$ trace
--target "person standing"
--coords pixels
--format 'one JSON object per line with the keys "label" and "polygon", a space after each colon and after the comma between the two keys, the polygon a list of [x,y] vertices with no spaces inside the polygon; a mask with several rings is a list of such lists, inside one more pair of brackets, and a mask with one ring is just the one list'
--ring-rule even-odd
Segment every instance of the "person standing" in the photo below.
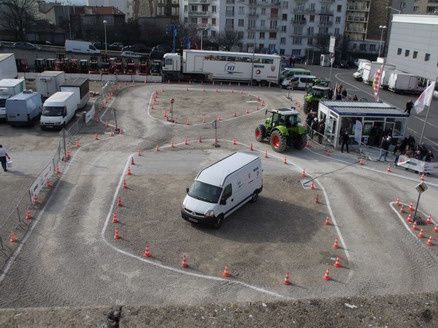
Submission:
{"label": "person standing", "polygon": [[383,158],[386,163],[387,159],[388,151],[389,147],[391,138],[390,136],[384,136],[382,140],[381,147],[381,151],[380,156],[378,160],[379,161]]}
{"label": "person standing", "polygon": [[6,171],[7,173],[7,159],[10,159],[10,157],[7,153],[5,148],[0,144],[0,160],[2,167],[5,173]]}
{"label": "person standing", "polygon": [[407,115],[410,116],[412,108],[413,108],[414,104],[411,98],[406,104],[405,113],[409,114]]}
{"label": "person standing", "polygon": [[393,153],[395,157],[394,164],[396,167],[398,164],[398,160],[401,154],[401,144],[398,142],[394,149]]}
{"label": "person standing", "polygon": [[343,154],[344,150],[344,146],[346,146],[346,150],[348,154],[349,153],[348,142],[349,144],[349,139],[350,137],[348,132],[347,129],[344,129],[342,134],[342,138],[341,151]]}

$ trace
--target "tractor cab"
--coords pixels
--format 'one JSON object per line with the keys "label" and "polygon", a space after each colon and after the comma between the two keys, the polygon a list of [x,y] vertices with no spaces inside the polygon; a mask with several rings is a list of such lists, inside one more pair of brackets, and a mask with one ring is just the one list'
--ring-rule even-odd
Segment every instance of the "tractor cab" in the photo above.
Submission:
{"label": "tractor cab", "polygon": [[306,114],[310,112],[311,111],[317,111],[318,109],[319,101],[321,100],[330,99],[331,90],[330,87],[329,87],[324,84],[317,84],[319,85],[314,85],[308,88],[306,95],[304,97],[304,104],[303,109]]}
{"label": "tractor cab", "polygon": [[[286,128],[292,127],[298,125],[301,121],[299,117],[299,112],[294,109],[280,108],[282,109],[271,110],[272,115],[270,119],[270,123],[271,121],[273,127],[278,126],[286,126]],[[269,117],[266,121],[267,124],[269,119]]]}

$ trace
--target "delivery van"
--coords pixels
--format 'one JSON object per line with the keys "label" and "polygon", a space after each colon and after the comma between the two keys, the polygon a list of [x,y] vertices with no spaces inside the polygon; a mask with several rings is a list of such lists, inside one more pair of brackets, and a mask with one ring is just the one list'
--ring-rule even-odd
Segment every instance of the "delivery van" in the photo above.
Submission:
{"label": "delivery van", "polygon": [[96,49],[96,48],[92,43],[87,41],[73,40],[66,40],[65,43],[65,51],[68,52],[74,53],[95,54],[100,54],[100,50]]}
{"label": "delivery van", "polygon": [[6,116],[8,123],[12,126],[16,126],[31,125],[36,119],[40,117],[42,110],[42,102],[41,95],[38,93],[30,90],[26,90],[6,100]]}
{"label": "delivery van", "polygon": [[62,129],[75,115],[77,107],[77,102],[75,98],[75,94],[72,92],[56,92],[44,102],[40,121],[40,125],[42,129]]}
{"label": "delivery van", "polygon": [[248,202],[255,202],[258,198],[258,194],[263,190],[263,185],[261,159],[256,155],[239,152],[236,152],[209,166],[200,171],[196,177],[191,187],[186,189],[187,193],[182,205],[181,214],[183,219],[192,223],[196,223],[209,225],[218,228],[222,225],[224,219]]}
{"label": "delivery van", "polygon": [[86,106],[90,96],[89,91],[89,80],[85,78],[74,78],[76,79],[69,80],[60,85],[60,91],[72,92],[75,93],[75,96],[77,104],[77,109],[81,109],[85,107]]}

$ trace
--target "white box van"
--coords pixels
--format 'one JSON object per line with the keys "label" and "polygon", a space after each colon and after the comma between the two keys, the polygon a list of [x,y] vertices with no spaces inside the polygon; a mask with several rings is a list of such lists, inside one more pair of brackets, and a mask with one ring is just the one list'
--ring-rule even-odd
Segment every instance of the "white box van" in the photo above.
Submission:
{"label": "white box van", "polygon": [[90,96],[89,93],[89,80],[85,78],[77,78],[67,81],[60,85],[60,91],[70,92],[74,92],[77,103],[77,109],[81,109],[86,106]]}
{"label": "white box van", "polygon": [[60,86],[65,80],[65,73],[62,71],[45,71],[38,74],[36,81],[36,91],[42,95],[43,99],[45,99],[49,97],[58,91]]}
{"label": "white box van", "polygon": [[42,103],[41,96],[39,93],[28,90],[7,99],[6,104],[6,112],[7,120],[10,125],[15,126],[27,125],[32,124],[34,120],[40,116],[42,111]]}
{"label": "white box van", "polygon": [[388,85],[388,89],[396,93],[402,93],[419,94],[426,88],[421,82],[419,77],[411,74],[398,71],[394,71],[390,76]]}
{"label": "white box van", "polygon": [[197,176],[191,187],[187,189],[187,194],[183,202],[181,212],[182,218],[190,222],[205,224],[218,228],[222,225],[224,219],[246,203],[250,201],[255,202],[263,188],[262,169],[260,157],[250,154],[238,152],[230,155],[202,170]]}
{"label": "white box van", "polygon": [[42,113],[40,121],[40,125],[42,129],[49,128],[54,128],[61,129],[74,117],[77,107],[77,102],[75,96],[73,92],[57,92],[50,97],[44,102],[43,107]]}
{"label": "white box van", "polygon": [[0,119],[5,119],[6,117],[6,100],[11,97],[25,90],[25,80],[23,79],[4,79],[0,80]]}
{"label": "white box van", "polygon": [[74,40],[66,40],[65,43],[65,51],[68,52],[77,53],[96,54],[100,54],[100,50],[96,49],[94,45],[90,42],[86,41]]}

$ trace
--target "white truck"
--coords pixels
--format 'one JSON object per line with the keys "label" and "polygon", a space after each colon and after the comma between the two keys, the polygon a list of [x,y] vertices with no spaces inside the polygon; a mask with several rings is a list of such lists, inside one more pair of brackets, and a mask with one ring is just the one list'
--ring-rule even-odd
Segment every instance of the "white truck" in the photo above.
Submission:
{"label": "white truck", "polygon": [[6,100],[11,97],[25,90],[25,80],[23,79],[3,79],[1,80],[0,81],[0,119],[6,119]]}
{"label": "white truck", "polygon": [[394,71],[389,78],[388,89],[396,93],[420,94],[425,88],[419,77],[411,74],[399,71]]}
{"label": "white truck", "polygon": [[224,219],[246,203],[250,201],[255,202],[263,188],[262,170],[261,159],[256,155],[238,152],[230,155],[200,171],[196,177],[191,187],[186,189],[187,193],[182,205],[181,214],[183,219],[190,222],[209,225],[218,228],[222,225]]}
{"label": "white truck", "polygon": [[383,70],[380,83],[380,88],[385,89],[387,89],[388,88],[390,75],[396,70],[396,66],[394,65],[389,64],[385,64]]}
{"label": "white truck", "polygon": [[42,110],[42,102],[41,95],[38,93],[30,90],[26,90],[6,100],[6,113],[8,124],[15,126],[31,125],[41,114]]}
{"label": "white truck", "polygon": [[18,77],[18,73],[15,59],[15,55],[10,53],[0,53],[0,79],[15,79]]}
{"label": "white truck", "polygon": [[61,71],[45,71],[37,75],[36,84],[36,91],[42,95],[43,99],[45,99],[49,97],[60,90],[60,86],[65,80],[65,73]]}
{"label": "white truck", "polygon": [[223,81],[248,82],[252,81],[255,84],[267,85],[270,84],[278,84],[280,71],[281,57],[277,55],[219,51],[187,50],[183,50],[182,56],[178,53],[168,53],[163,56],[164,64],[162,68],[162,72],[163,80],[206,80],[210,81],[214,80]]}
{"label": "white truck", "polygon": [[374,79],[375,74],[380,67],[382,67],[382,63],[380,62],[374,61],[376,62],[366,63],[363,66],[362,81],[366,84],[372,84]]}
{"label": "white truck", "polygon": [[75,93],[75,98],[77,102],[77,109],[80,109],[86,106],[90,96],[89,91],[89,80],[85,78],[75,78],[75,79],[64,82],[60,87],[60,91],[71,92]]}
{"label": "white truck", "polygon": [[44,102],[40,121],[40,125],[42,129],[62,129],[75,115],[77,107],[77,103],[73,92],[56,92]]}
{"label": "white truck", "polygon": [[66,40],[65,43],[65,51],[68,52],[75,53],[96,54],[100,54],[100,50],[96,49],[96,48],[92,43],[87,41],[73,40]]}

